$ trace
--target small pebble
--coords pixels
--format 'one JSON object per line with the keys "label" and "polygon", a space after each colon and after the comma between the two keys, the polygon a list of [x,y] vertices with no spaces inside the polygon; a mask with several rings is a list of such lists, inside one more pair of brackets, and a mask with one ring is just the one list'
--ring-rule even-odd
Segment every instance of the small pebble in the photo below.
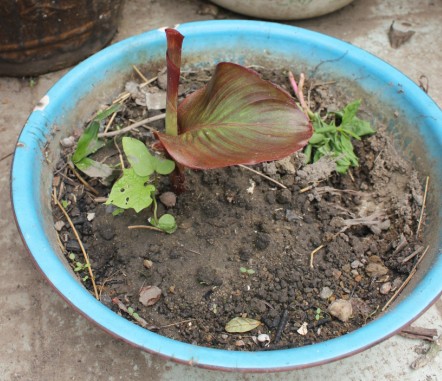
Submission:
{"label": "small pebble", "polygon": [[339,279],[341,277],[342,273],[342,272],[336,269],[333,269],[332,272],[332,274],[335,279]]}
{"label": "small pebble", "polygon": [[270,338],[268,334],[260,334],[259,336],[258,334],[257,340],[262,343],[269,342],[270,342]]}
{"label": "small pebble", "polygon": [[350,318],[353,312],[352,305],[350,301],[342,299],[336,299],[328,308],[328,310],[330,314],[338,319],[343,322],[347,322]]}
{"label": "small pebble", "polygon": [[384,275],[388,273],[388,268],[381,264],[379,263],[371,262],[366,266],[365,270],[367,274],[371,277],[379,277]]}
{"label": "small pebble", "polygon": [[57,231],[61,231],[65,225],[65,223],[64,222],[60,220],[60,221],[55,222],[54,226]]}
{"label": "small pebble", "polygon": [[159,197],[159,198],[161,202],[166,208],[170,208],[175,206],[176,204],[176,194],[172,192],[163,192]]}
{"label": "small pebble", "polygon": [[320,294],[320,298],[325,300],[330,298],[333,294],[333,289],[332,291],[329,287],[325,287],[321,290]]}
{"label": "small pebble", "polygon": [[143,262],[143,266],[148,269],[151,269],[153,265],[153,262],[151,260],[147,259],[146,258]]}
{"label": "small pebble", "polygon": [[68,136],[70,137],[63,138],[60,142],[62,146],[66,148],[73,147],[75,143],[75,138],[72,136]]}
{"label": "small pebble", "polygon": [[392,287],[392,286],[391,282],[385,282],[387,283],[383,283],[380,288],[379,291],[381,294],[385,295],[389,293]]}
{"label": "small pebble", "polygon": [[356,269],[360,267],[363,267],[363,264],[358,260],[356,260],[351,263],[351,267],[352,269]]}

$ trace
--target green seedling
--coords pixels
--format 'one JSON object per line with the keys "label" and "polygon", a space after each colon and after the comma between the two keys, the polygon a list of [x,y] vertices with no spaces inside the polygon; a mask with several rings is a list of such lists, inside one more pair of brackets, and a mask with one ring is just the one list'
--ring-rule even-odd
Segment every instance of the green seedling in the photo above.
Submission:
{"label": "green seedling", "polygon": [[312,113],[310,116],[313,124],[314,132],[308,143],[304,151],[307,163],[314,163],[324,156],[332,156],[336,161],[336,171],[345,175],[350,167],[356,167],[360,164],[354,150],[352,139],[361,140],[361,137],[375,133],[375,129],[372,129],[369,122],[358,118],[356,115],[362,101],[358,100],[347,105],[342,111],[328,114],[325,118],[321,118],[318,113]]}
{"label": "green seedling", "polygon": [[321,308],[317,308],[315,312],[315,320],[317,321],[323,318],[324,316],[323,317]]}
{"label": "green seedling", "polygon": [[[69,253],[68,258],[73,262],[74,266],[73,272],[80,272],[85,270],[89,268],[89,265],[87,264],[83,264],[83,263],[76,260],[76,255],[73,253]],[[86,275],[81,278],[83,282],[85,282],[90,278],[88,277],[90,276]]]}
{"label": "green seedling", "polygon": [[69,204],[70,206],[70,201],[66,200],[67,199],[63,199],[62,198],[61,203],[64,209],[68,208]]}
{"label": "green seedling", "polygon": [[111,106],[107,109],[99,113],[94,117],[81,136],[78,142],[77,147],[71,159],[74,165],[82,172],[91,177],[95,177],[105,179],[110,177],[113,173],[113,168],[107,165],[91,159],[88,156],[94,153],[106,144],[103,140],[98,138],[98,133],[102,122],[112,114],[119,111],[122,105],[117,103]]}
{"label": "green seedling", "polygon": [[32,88],[36,86],[37,82],[37,80],[36,79],[31,77],[30,79],[29,77],[29,87]]}
{"label": "green seedling", "polygon": [[242,274],[251,275],[255,274],[255,270],[251,269],[248,269],[244,267],[240,267],[240,271]]}
{"label": "green seedling", "polygon": [[135,311],[132,307],[128,307],[127,309],[127,313],[136,320],[139,320],[140,318],[139,314],[136,312]]}
{"label": "green seedling", "polygon": [[151,154],[144,143],[139,140],[125,136],[122,140],[123,150],[131,167],[124,169],[122,177],[115,182],[110,193],[106,204],[111,204],[122,210],[133,208],[137,213],[153,204],[154,206],[154,216],[148,220],[153,226],[167,233],[173,233],[177,227],[174,216],[166,214],[158,218],[157,213],[157,204],[155,196],[156,188],[154,184],[157,175],[166,175],[171,173],[175,168],[175,163],[171,160],[158,157]]}

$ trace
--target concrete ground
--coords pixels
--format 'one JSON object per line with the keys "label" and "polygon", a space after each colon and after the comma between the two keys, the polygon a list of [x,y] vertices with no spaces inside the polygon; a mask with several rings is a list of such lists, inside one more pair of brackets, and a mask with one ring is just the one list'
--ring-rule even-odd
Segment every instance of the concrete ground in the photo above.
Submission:
{"label": "concrete ground", "polygon": [[[2,251],[0,270],[0,344],[0,380],[58,380],[80,380],[84,381],[101,380],[238,380],[408,380],[430,381],[442,380],[442,352],[427,366],[413,371],[409,364],[418,357],[417,350],[424,345],[421,341],[396,336],[362,353],[343,360],[319,367],[294,372],[271,375],[246,375],[212,372],[168,362],[135,349],[103,332],[78,315],[50,288],[34,266],[23,246],[13,220],[9,196],[9,174],[12,157],[4,157],[12,153],[19,133],[34,105],[66,71],[62,71],[40,76],[33,87],[29,79],[0,78],[0,131],[2,139],[0,146],[0,245]],[[417,83],[423,74],[429,81],[429,95],[442,106],[442,80],[440,71],[442,58],[442,0],[357,0],[339,12],[321,18],[287,23],[318,31],[346,40],[375,54],[399,69]],[[127,0],[116,41],[154,28],[195,20],[212,19],[213,16],[198,13],[205,2],[198,0]],[[414,325],[435,329],[442,334],[442,300],[438,300]],[[416,33],[409,41],[397,49],[390,48],[387,31],[393,19],[397,28],[403,30],[413,29]],[[243,18],[242,16],[220,10],[220,14],[230,18]]]}

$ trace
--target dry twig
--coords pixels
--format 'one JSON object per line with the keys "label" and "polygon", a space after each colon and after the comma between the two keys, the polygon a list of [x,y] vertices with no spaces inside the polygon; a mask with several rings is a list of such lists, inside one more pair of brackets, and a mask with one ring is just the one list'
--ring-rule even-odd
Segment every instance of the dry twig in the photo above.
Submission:
{"label": "dry twig", "polygon": [[157,231],[162,232],[164,231],[156,227],[147,225],[132,225],[127,227],[129,228],[127,229],[145,229]]}
{"label": "dry twig", "polygon": [[99,192],[94,188],[75,170],[74,166],[70,163],[68,163],[68,165],[73,174],[74,174],[77,178],[85,187],[86,188],[96,196],[100,195],[99,194]]}
{"label": "dry twig", "polygon": [[421,227],[423,222],[423,217],[426,204],[426,200],[427,196],[429,183],[430,177],[428,176],[427,175],[426,180],[425,188],[422,206],[420,216],[418,225],[416,233],[416,237],[418,237],[420,232]]}
{"label": "dry twig", "polygon": [[237,166],[247,170],[248,170],[270,181],[282,188],[287,189],[287,187],[283,184],[267,176],[262,173],[244,165],[240,164]]}
{"label": "dry twig", "polygon": [[420,264],[422,260],[425,256],[429,248],[429,246],[428,245],[422,255],[412,269],[409,275],[400,287],[398,288],[394,294],[387,302],[381,310],[382,312],[386,310],[389,305],[393,302],[400,293],[410,281],[416,272],[417,270],[418,265]]}
{"label": "dry twig", "polygon": [[313,268],[314,266],[313,262],[315,254],[323,248],[326,246],[323,244],[322,244],[310,253],[310,268]]}
{"label": "dry twig", "polygon": [[[166,118],[164,113],[148,118],[147,118],[132,124],[120,130],[113,131],[105,133],[99,133],[98,136],[99,138],[108,137],[113,137],[130,131],[134,129],[145,125],[148,123]],[[155,129],[149,128],[153,131]]]}
{"label": "dry twig", "polygon": [[57,197],[55,189],[54,190],[53,195],[53,199],[54,203],[58,206],[66,218],[79,244],[81,250],[83,254],[85,262],[87,266],[90,277],[93,287],[95,296],[97,300],[99,300],[99,296],[91,266],[87,252],[86,252],[78,233],[71,219],[66,211],[62,205],[59,201]]}

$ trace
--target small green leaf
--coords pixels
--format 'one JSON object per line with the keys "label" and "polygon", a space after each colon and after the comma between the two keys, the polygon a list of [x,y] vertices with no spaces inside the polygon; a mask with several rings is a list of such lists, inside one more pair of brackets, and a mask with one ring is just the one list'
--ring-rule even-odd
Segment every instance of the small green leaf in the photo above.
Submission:
{"label": "small green leaf", "polygon": [[128,307],[127,310],[127,311],[131,316],[134,312],[134,309],[132,307]]}
{"label": "small green leaf", "polygon": [[86,282],[89,278],[89,276],[87,275],[83,277],[82,280],[84,282]]}
{"label": "small green leaf", "polygon": [[76,257],[77,256],[73,253],[69,253],[69,256],[68,256],[70,260],[74,261]]}
{"label": "small green leaf", "polygon": [[247,268],[243,267],[240,267],[240,272],[242,273],[246,273],[247,272]]}
{"label": "small green leaf", "polygon": [[120,109],[121,104],[116,104],[97,114],[93,119],[86,129],[85,129],[78,142],[77,147],[72,157],[72,160],[75,165],[85,158],[89,155],[95,152],[100,148],[104,146],[104,142],[98,139],[98,133],[100,126],[100,122],[105,119],[112,114]]}
{"label": "small green leaf", "polygon": [[84,158],[93,153],[103,146],[104,143],[98,140],[98,133],[100,125],[98,121],[92,121],[80,137],[78,142],[77,147],[72,157],[73,164],[76,164]]}
{"label": "small green leaf", "polygon": [[110,107],[98,113],[93,119],[95,121],[101,122],[102,121],[114,113],[120,110],[121,108],[121,104],[119,103],[117,103],[110,106]]}
{"label": "small green leaf", "polygon": [[324,141],[325,137],[322,133],[315,132],[312,136],[309,141],[309,144],[315,145],[313,144],[318,144]]}
{"label": "small green leaf", "polygon": [[255,270],[252,269],[248,269],[247,272],[247,274],[251,275],[255,274]]}
{"label": "small green leaf", "polygon": [[227,332],[232,333],[242,333],[250,331],[257,327],[261,324],[260,321],[254,319],[238,317],[235,317],[226,324],[225,329]]}
{"label": "small green leaf", "polygon": [[361,103],[361,100],[357,100],[352,102],[345,106],[342,112],[342,120],[341,125],[346,125],[352,122],[353,118],[354,119],[359,108]]}
{"label": "small green leaf", "polygon": [[131,314],[133,318],[137,320],[138,319],[140,318],[139,314],[135,312]]}
{"label": "small green leaf", "polygon": [[151,184],[148,183],[150,177],[146,176],[138,176],[135,172],[133,168],[123,169],[123,176],[114,183],[110,194],[105,204],[107,205],[112,204],[120,208],[125,209],[133,208],[137,213],[151,205],[153,201],[152,195],[155,191],[155,187]]}
{"label": "small green leaf", "polygon": [[159,158],[155,156],[153,158],[153,163],[155,172],[162,175],[166,175],[172,173],[175,168],[175,162],[171,160],[167,159]]}
{"label": "small green leaf", "polygon": [[70,201],[63,199],[61,202],[62,205],[65,210],[70,204]]}
{"label": "small green leaf", "polygon": [[152,225],[157,227],[165,232],[169,234],[171,234],[176,231],[177,227],[176,221],[174,217],[170,214],[163,214],[159,219],[157,223],[153,223],[153,219],[149,219]]}
{"label": "small green leaf", "polygon": [[152,156],[144,143],[137,139],[132,138],[128,137],[124,137],[122,140],[123,149],[129,162],[137,175],[142,176],[150,176],[154,171],[154,157]]}
{"label": "small green leaf", "polygon": [[105,179],[113,175],[113,169],[109,166],[86,157],[76,163],[77,168],[88,176],[96,178],[101,178]]}
{"label": "small green leaf", "polygon": [[360,137],[367,135],[374,134],[376,131],[373,129],[368,121],[362,120],[356,117],[355,117],[352,124],[352,130],[354,134]]}

